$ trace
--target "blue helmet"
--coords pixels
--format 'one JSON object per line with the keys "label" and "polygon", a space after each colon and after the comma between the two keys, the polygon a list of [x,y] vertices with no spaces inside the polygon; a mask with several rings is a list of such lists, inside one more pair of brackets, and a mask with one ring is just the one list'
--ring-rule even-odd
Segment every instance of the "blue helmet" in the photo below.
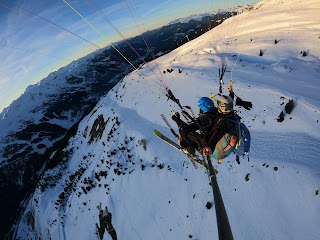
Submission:
{"label": "blue helmet", "polygon": [[215,108],[214,103],[210,98],[206,97],[201,97],[198,102],[198,107],[204,112],[210,112],[214,110]]}

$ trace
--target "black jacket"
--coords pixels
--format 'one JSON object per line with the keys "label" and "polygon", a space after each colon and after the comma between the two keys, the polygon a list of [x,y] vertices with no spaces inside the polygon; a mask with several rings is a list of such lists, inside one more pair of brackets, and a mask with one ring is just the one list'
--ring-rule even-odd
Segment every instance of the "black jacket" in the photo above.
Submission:
{"label": "black jacket", "polygon": [[[197,149],[199,150],[205,147],[210,147],[213,151],[216,145],[219,140],[235,126],[235,123],[222,119],[227,118],[235,120],[239,120],[240,118],[235,111],[230,111],[232,112],[226,114],[218,113],[218,110],[216,108],[211,112],[204,113],[200,112],[199,116],[195,120],[195,122],[188,124],[183,121],[179,118],[176,122],[179,128],[179,132],[182,138],[187,138],[193,142],[197,143]],[[234,100],[234,93],[230,91],[229,96]]]}
{"label": "black jacket", "polygon": [[226,119],[239,120],[240,118],[236,113],[235,111],[231,111],[231,112],[226,114],[220,113],[218,113],[215,117],[210,129],[206,132],[206,146],[204,147],[209,147],[213,150],[214,150],[217,143],[220,139],[234,127],[235,127],[235,123],[231,121],[226,120]]}

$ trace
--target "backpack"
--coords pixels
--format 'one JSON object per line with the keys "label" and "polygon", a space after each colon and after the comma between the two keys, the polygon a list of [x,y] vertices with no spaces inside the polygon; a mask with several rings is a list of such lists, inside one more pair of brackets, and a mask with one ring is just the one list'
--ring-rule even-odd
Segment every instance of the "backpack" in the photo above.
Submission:
{"label": "backpack", "polygon": [[247,155],[248,160],[249,162],[249,156],[251,140],[251,135],[249,130],[244,123],[240,122],[240,120],[235,120],[227,118],[225,118],[223,119],[235,123],[235,128],[231,129],[229,134],[232,135],[236,135],[237,137],[237,143],[234,148],[234,152],[237,156],[237,162],[240,163],[239,160],[239,156],[242,156]]}
{"label": "backpack", "polygon": [[244,123],[240,122],[237,125],[238,139],[239,137],[238,144],[239,145],[238,148],[236,150],[237,155],[240,156],[247,155],[249,161],[249,155],[251,140],[251,135],[249,130],[245,125]]}

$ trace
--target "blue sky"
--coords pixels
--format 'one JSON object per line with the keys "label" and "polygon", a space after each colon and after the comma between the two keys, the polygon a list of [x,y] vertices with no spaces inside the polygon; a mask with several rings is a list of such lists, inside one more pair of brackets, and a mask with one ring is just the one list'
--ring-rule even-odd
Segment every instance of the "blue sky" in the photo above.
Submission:
{"label": "blue sky", "polygon": [[[102,48],[111,43],[122,39],[102,16],[99,11],[103,12],[103,16],[107,17],[125,37],[140,35],[139,29],[147,30],[157,28],[179,17],[186,17],[192,14],[208,12],[214,12],[218,9],[257,2],[253,0],[243,0],[239,1],[231,0],[166,0],[162,1],[156,0],[50,0],[0,0],[0,22],[1,26],[0,39],[0,58],[2,62],[0,69],[0,111],[21,95],[30,84],[35,84],[52,72],[85,55],[96,50],[96,47],[49,22],[30,13],[34,13],[47,19],[54,23],[63,27]],[[89,26],[70,6],[80,13],[94,27]]]}

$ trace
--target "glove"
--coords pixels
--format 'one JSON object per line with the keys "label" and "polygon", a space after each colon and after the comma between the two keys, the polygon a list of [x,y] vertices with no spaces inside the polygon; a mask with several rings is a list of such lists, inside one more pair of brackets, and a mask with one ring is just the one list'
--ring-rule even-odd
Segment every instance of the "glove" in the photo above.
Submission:
{"label": "glove", "polygon": [[206,147],[201,150],[203,156],[212,155],[212,151],[210,147]]}
{"label": "glove", "polygon": [[236,102],[236,104],[235,105],[244,107],[245,109],[250,110],[251,110],[252,106],[252,103],[247,101],[243,101],[241,98],[237,97]]}
{"label": "glove", "polygon": [[175,112],[171,117],[173,121],[178,122],[180,119],[180,114],[177,112]]}
{"label": "glove", "polygon": [[233,88],[232,85],[228,85],[227,87],[227,91],[232,92],[233,92]]}

